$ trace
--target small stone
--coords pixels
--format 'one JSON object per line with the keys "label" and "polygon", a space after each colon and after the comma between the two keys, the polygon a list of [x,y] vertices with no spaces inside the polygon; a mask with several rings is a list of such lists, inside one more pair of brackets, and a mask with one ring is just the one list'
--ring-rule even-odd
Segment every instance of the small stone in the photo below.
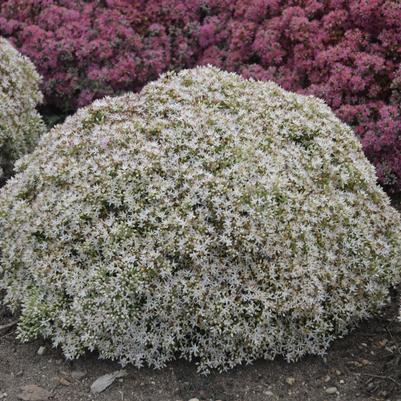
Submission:
{"label": "small stone", "polygon": [[292,386],[292,384],[293,386],[295,382],[295,378],[293,377],[288,377],[287,379],[286,377],[286,382],[287,384]]}
{"label": "small stone", "polygon": [[267,396],[272,397],[274,396],[274,393],[268,390],[264,391],[263,394]]}
{"label": "small stone", "polygon": [[362,365],[365,366],[370,365],[371,363],[370,361],[366,359],[362,359],[361,362]]}
{"label": "small stone", "polygon": [[59,383],[65,386],[70,386],[71,384],[72,383],[65,378],[64,377],[60,377],[58,380]]}
{"label": "small stone", "polygon": [[199,399],[197,398],[192,398],[188,401],[199,401]]}
{"label": "small stone", "polygon": [[324,382],[327,383],[331,380],[331,378],[328,374],[326,377],[325,375]]}
{"label": "small stone", "polygon": [[23,376],[23,371],[21,370],[22,371],[18,371],[15,375],[16,377],[20,377]]}
{"label": "small stone", "polygon": [[46,347],[44,346],[40,346],[37,352],[37,355],[41,356],[45,353]]}
{"label": "small stone", "polygon": [[337,369],[336,371],[336,375],[338,376],[342,375],[342,372],[341,371]]}
{"label": "small stone", "polygon": [[375,386],[374,382],[371,382],[367,384],[367,387],[368,391],[372,390]]}
{"label": "small stone", "polygon": [[29,401],[47,401],[51,397],[51,393],[43,388],[39,386],[32,384],[34,385],[27,385],[20,388],[21,392],[17,396],[18,400]]}
{"label": "small stone", "polygon": [[338,390],[337,389],[336,387],[328,387],[325,392],[328,394],[336,394]]}
{"label": "small stone", "polygon": [[98,394],[102,392],[107,388],[118,378],[124,377],[127,376],[127,371],[124,370],[114,371],[113,373],[104,375],[100,377],[94,382],[93,382],[91,386],[91,390],[92,394]]}
{"label": "small stone", "polygon": [[7,397],[7,393],[1,393],[0,396],[0,400],[6,398]]}
{"label": "small stone", "polygon": [[86,376],[88,372],[79,370],[75,370],[70,373],[71,377],[76,380],[80,380]]}
{"label": "small stone", "polygon": [[344,384],[345,382],[345,381],[341,379],[339,382],[340,384]]}

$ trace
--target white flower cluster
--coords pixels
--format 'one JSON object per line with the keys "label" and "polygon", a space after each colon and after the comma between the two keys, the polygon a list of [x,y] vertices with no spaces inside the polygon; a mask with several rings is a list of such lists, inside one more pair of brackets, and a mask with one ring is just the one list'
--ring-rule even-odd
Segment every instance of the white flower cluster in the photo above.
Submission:
{"label": "white flower cluster", "polygon": [[351,129],[339,121],[321,100],[286,92],[273,83],[252,81],[211,67],[164,74],[158,81],[148,84],[141,93],[96,101],[44,135],[35,151],[17,163],[18,174],[7,183],[0,196],[0,287],[6,291],[6,302],[15,310],[22,309],[18,335],[23,341],[40,336],[48,337],[71,359],[88,350],[97,350],[101,357],[141,365],[161,367],[175,357],[198,360],[201,373],[213,368],[223,370],[261,358],[283,355],[291,362],[308,353],[323,354],[333,340],[382,307],[388,299],[388,287],[400,280],[401,219],[376,183],[375,174]]}
{"label": "white flower cluster", "polygon": [[0,37],[0,179],[3,180],[12,174],[14,161],[23,155],[31,151],[36,144],[39,137],[44,131],[45,128],[41,118],[35,108],[42,100],[42,95],[39,89],[40,78],[33,65],[29,59],[22,55],[5,39]]}

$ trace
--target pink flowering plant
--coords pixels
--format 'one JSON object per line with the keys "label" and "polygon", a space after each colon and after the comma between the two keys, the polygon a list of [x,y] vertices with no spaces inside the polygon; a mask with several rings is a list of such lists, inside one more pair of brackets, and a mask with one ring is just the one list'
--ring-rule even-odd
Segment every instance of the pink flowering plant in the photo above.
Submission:
{"label": "pink flowering plant", "polygon": [[45,78],[43,88],[48,103],[65,110],[70,110],[89,104],[96,98],[126,90],[139,90],[149,79],[155,79],[170,63],[169,49],[170,43],[164,27],[157,24],[151,24],[141,13],[140,6],[121,0],[102,2],[95,1],[85,2],[74,0],[56,1],[19,0],[1,3],[0,32],[12,37],[23,53],[29,56],[35,63]]}
{"label": "pink flowering plant", "polygon": [[401,3],[397,0],[166,0],[111,0],[97,1],[63,0],[4,0],[0,7],[0,33],[12,39],[19,49],[33,60],[44,78],[43,89],[48,103],[65,110],[73,110],[105,95],[138,90],[149,81],[156,79],[161,72],[209,64],[261,80],[272,80],[289,90],[322,97],[343,121],[351,125],[362,142],[365,153],[375,166],[380,183],[389,191],[396,192],[401,189],[401,117],[399,97],[401,49]]}

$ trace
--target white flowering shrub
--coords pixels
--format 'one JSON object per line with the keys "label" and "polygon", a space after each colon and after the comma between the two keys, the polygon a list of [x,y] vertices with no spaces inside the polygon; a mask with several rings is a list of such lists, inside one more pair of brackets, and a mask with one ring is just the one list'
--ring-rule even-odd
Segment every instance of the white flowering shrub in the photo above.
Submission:
{"label": "white flowering shrub", "polygon": [[24,154],[30,152],[35,145],[39,137],[44,131],[44,125],[40,116],[35,108],[42,100],[42,95],[39,89],[40,78],[33,65],[29,59],[22,55],[5,39],[0,37],[0,180],[2,181],[11,175],[14,162]]}
{"label": "white flowering shrub", "polygon": [[400,280],[400,217],[376,182],[374,168],[369,164],[350,128],[339,121],[321,100],[286,92],[275,84],[244,80],[239,76],[208,67],[163,75],[158,81],[148,84],[141,93],[96,101],[44,135],[35,151],[18,162],[18,173],[0,194],[0,242],[1,258],[0,285],[6,292],[5,302],[14,310],[20,309],[19,337],[24,341],[40,336],[48,337],[72,359],[88,350],[97,350],[101,357],[142,365],[161,367],[176,356],[199,361],[199,370],[206,373],[210,368],[227,369],[243,362],[283,355],[292,362],[307,353],[322,354],[334,338],[342,335],[362,319],[378,311],[388,299],[388,287]]}

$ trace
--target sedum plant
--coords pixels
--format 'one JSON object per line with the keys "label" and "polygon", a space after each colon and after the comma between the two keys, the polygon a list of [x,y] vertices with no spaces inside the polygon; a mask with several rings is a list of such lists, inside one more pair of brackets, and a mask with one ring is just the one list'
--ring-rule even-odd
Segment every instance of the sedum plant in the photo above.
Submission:
{"label": "sedum plant", "polygon": [[13,170],[14,161],[26,153],[31,151],[35,145],[39,137],[44,131],[44,125],[42,120],[35,108],[37,104],[42,101],[42,95],[39,89],[40,78],[34,66],[27,57],[23,56],[16,50],[12,46],[8,41],[0,37],[0,180],[3,181],[10,176]]}
{"label": "sedum plant", "polygon": [[160,368],[175,357],[198,360],[200,372],[229,369],[240,363],[282,355],[291,362],[306,354],[324,354],[332,340],[345,334],[361,320],[379,311],[388,299],[388,287],[400,281],[400,216],[390,205],[389,199],[376,183],[374,168],[366,159],[352,130],[340,121],[320,99],[289,93],[273,83],[248,80],[210,66],[166,74],[139,93],[96,101],[44,135],[35,151],[17,162],[17,175],[0,193],[0,288],[6,291],[5,303],[21,314],[18,330],[20,340],[28,340],[41,336],[50,338],[55,346],[60,346],[67,358],[76,358],[87,350],[97,350],[102,358]]}
{"label": "sedum plant", "polygon": [[0,34],[12,39],[20,51],[31,58],[44,78],[43,87],[46,104],[58,107],[63,114],[89,104],[95,99],[128,91],[138,91],[148,82],[157,78],[161,72],[209,64],[261,80],[272,80],[288,90],[322,97],[341,120],[351,125],[362,144],[365,154],[375,167],[379,182],[389,193],[401,193],[401,109],[398,96],[392,96],[393,87],[399,87],[401,58],[401,2],[397,0],[145,0],[1,0],[0,5]]}

